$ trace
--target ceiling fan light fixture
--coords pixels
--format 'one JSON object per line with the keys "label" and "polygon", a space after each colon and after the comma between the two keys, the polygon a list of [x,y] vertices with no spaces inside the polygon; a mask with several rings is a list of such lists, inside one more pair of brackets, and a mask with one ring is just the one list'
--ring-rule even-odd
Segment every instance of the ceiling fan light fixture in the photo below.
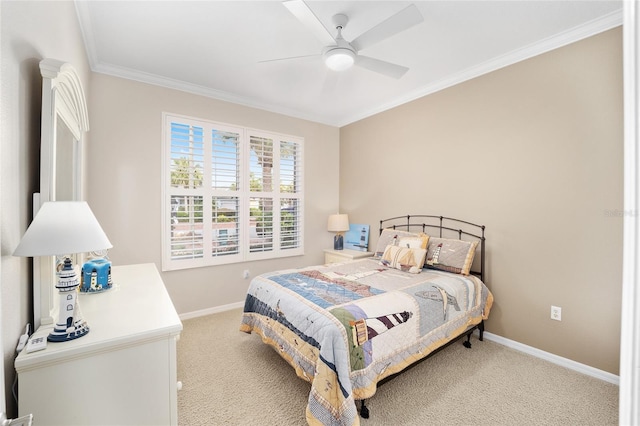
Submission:
{"label": "ceiling fan light fixture", "polygon": [[355,53],[351,50],[347,48],[336,48],[330,50],[326,52],[325,57],[325,63],[328,68],[334,71],[343,71],[349,68],[354,64],[355,60]]}

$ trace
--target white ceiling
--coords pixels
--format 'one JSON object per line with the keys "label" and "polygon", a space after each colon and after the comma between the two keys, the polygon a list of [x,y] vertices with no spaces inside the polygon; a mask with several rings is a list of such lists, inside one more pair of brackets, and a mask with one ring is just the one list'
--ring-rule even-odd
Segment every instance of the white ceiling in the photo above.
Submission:
{"label": "white ceiling", "polygon": [[357,67],[339,73],[326,69],[320,56],[301,59],[266,62],[261,61],[321,53],[323,44],[278,1],[83,1],[76,4],[92,71],[169,87],[336,126],[341,126],[482,74],[620,25],[622,21],[622,2],[618,0],[596,1],[531,1],[513,0],[491,1],[307,1],[308,6],[333,35],[332,16],[341,12],[351,19],[342,32],[348,42],[413,2],[424,16],[423,22],[373,46],[362,50],[361,54],[409,67],[409,71],[399,80]]}

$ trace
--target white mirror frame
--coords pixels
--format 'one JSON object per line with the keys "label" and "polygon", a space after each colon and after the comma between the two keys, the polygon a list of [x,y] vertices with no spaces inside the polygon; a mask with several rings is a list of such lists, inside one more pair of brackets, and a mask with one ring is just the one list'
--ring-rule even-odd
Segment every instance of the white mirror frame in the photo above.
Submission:
{"label": "white mirror frame", "polygon": [[[73,136],[73,165],[71,169],[73,186],[72,192],[74,200],[81,200],[82,145],[84,134],[89,128],[86,100],[80,79],[72,65],[55,59],[43,59],[40,63],[40,70],[43,78],[42,87],[41,146],[40,193],[34,195],[34,216],[44,202],[56,200],[56,182],[58,170],[56,158],[58,118],[66,125]],[[35,330],[41,325],[52,324],[56,318],[57,302],[54,298],[55,280],[55,257],[40,257],[33,260],[33,269],[34,283],[33,290],[34,322]]]}

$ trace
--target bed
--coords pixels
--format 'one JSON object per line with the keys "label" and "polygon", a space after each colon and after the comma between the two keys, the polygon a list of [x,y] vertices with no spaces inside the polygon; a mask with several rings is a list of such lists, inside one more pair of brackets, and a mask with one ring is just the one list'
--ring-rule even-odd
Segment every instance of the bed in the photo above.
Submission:
{"label": "bed", "polygon": [[[374,395],[379,384],[455,340],[466,336],[465,346],[470,347],[471,332],[478,329],[482,341],[483,320],[487,318],[494,298],[484,282],[485,268],[485,227],[457,219],[430,215],[408,215],[381,220],[379,237],[372,257],[344,263],[312,266],[263,274],[253,279],[247,292],[240,331],[259,334],[263,341],[273,347],[295,370],[299,377],[312,384],[305,416],[310,425],[359,425],[359,416],[369,417],[363,401]],[[359,415],[356,401],[362,401]]]}

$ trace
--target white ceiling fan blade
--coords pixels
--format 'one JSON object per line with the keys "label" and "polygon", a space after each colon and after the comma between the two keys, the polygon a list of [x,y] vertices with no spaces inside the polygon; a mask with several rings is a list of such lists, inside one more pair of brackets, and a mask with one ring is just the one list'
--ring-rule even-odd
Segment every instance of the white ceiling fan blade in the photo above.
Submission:
{"label": "white ceiling fan blade", "polygon": [[422,22],[424,19],[417,7],[413,3],[407,7],[359,36],[350,43],[357,51],[364,49]]}
{"label": "white ceiling fan blade", "polygon": [[376,72],[398,79],[402,77],[409,69],[409,68],[399,65],[380,60],[373,58],[365,56],[357,55],[355,59],[355,65],[365,68],[372,71]]}
{"label": "white ceiling fan blade", "polygon": [[300,21],[325,45],[335,45],[336,43],[334,38],[304,1],[300,0],[283,1],[283,5]]}
{"label": "white ceiling fan blade", "polygon": [[318,57],[322,56],[319,54],[312,54],[310,55],[304,55],[298,56],[288,57],[273,59],[258,61],[258,63],[264,63],[281,61],[290,60],[300,59],[307,58]]}

